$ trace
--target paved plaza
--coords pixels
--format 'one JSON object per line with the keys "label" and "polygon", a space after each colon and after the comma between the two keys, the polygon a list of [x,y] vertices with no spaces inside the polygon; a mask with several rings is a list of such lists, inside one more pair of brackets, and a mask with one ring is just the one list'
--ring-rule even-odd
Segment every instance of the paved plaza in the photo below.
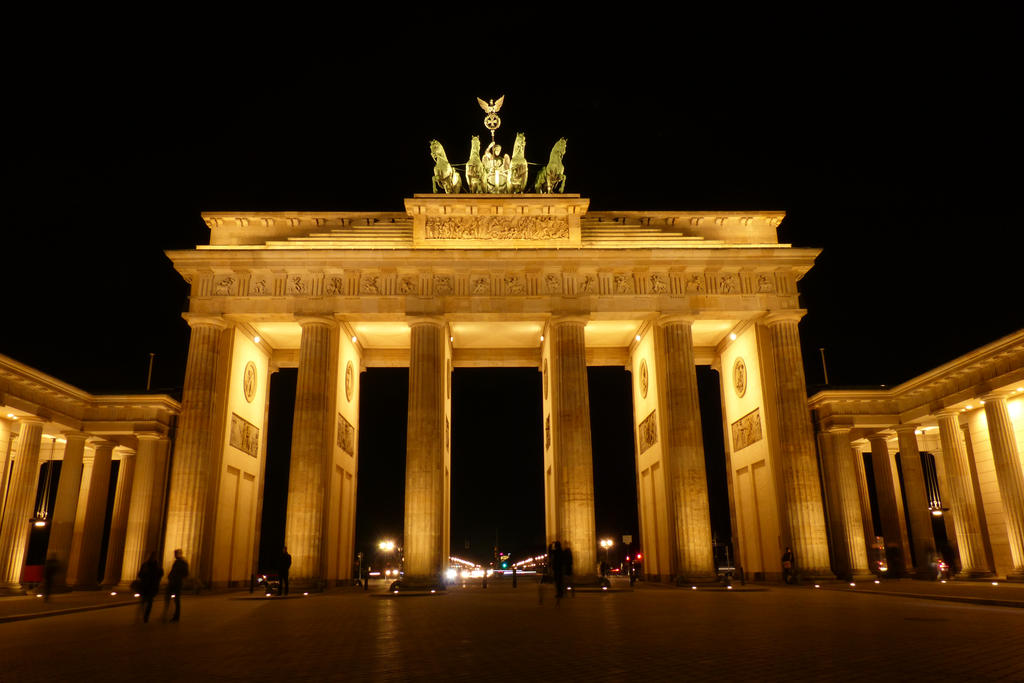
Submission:
{"label": "paved plaza", "polygon": [[836,585],[824,589],[780,587],[746,591],[690,590],[647,586],[604,593],[581,593],[556,605],[549,586],[540,605],[536,584],[523,581],[515,591],[506,583],[457,588],[442,596],[397,597],[354,590],[284,599],[232,594],[185,598],[181,623],[138,623],[135,607],[125,606],[0,624],[0,678],[4,681],[152,680],[183,681],[226,680],[552,680],[772,680],[1024,680],[1024,610],[1012,607],[944,602],[889,595],[868,595]]}

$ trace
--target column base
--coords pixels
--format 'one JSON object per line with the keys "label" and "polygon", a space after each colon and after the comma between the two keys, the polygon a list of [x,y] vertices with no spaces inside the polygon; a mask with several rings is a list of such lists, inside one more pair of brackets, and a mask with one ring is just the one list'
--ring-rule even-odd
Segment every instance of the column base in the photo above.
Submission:
{"label": "column base", "polygon": [[28,594],[26,589],[21,583],[9,583],[5,584],[0,584],[0,596],[7,596],[24,595]]}
{"label": "column base", "polygon": [[849,580],[851,582],[864,582],[873,581],[879,578],[873,573],[866,570],[859,570],[851,573]]}
{"label": "column base", "polygon": [[953,580],[968,581],[986,581],[995,576],[995,572],[984,570],[977,570],[975,571],[961,572],[951,577]]}
{"label": "column base", "polygon": [[1024,582],[1024,570],[1012,572],[1006,575],[1005,581],[1017,583]]}

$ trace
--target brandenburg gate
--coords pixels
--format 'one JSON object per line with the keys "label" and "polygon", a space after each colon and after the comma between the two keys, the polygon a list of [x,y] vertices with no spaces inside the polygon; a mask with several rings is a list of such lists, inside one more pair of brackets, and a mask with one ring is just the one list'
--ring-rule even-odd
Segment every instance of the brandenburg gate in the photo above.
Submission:
{"label": "brandenburg gate", "polygon": [[197,578],[211,586],[248,582],[258,541],[266,444],[269,375],[280,367],[298,368],[286,527],[293,582],[324,586],[350,578],[359,463],[358,436],[362,371],[368,367],[409,367],[409,388],[404,537],[406,583],[437,584],[448,560],[451,420],[451,374],[454,367],[533,367],[542,373],[546,537],[572,547],[578,575],[596,574],[597,560],[587,366],[623,366],[631,373],[641,534],[647,579],[696,581],[715,577],[695,365],[710,365],[720,372],[733,531],[741,540],[744,571],[778,576],[781,552],[791,545],[802,574],[831,576],[826,527],[798,333],[798,283],[820,252],[778,243],[781,212],[595,212],[579,194],[481,193],[416,195],[405,200],[404,213],[333,212],[205,213],[211,243],[167,254],[191,287],[188,313],[191,341],[168,498],[164,565],[175,548],[182,548]]}

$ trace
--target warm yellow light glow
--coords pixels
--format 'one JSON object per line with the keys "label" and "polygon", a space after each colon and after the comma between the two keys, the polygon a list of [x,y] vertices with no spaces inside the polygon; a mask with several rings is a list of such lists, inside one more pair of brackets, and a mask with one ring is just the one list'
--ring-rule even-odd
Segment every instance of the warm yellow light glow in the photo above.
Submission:
{"label": "warm yellow light glow", "polygon": [[116,596],[117,594],[117,592],[113,591],[109,594],[112,596]]}
{"label": "warm yellow light glow", "polygon": [[385,540],[380,542],[378,546],[380,550],[386,551],[390,552],[390,551],[394,550],[395,546],[394,542],[390,540]]}
{"label": "warm yellow light glow", "polygon": [[874,583],[876,584],[880,584],[880,581],[876,579],[875,581],[874,579]]}
{"label": "warm yellow light glow", "polygon": [[820,585],[818,584],[814,584],[814,588],[816,589],[820,588]]}
{"label": "warm yellow light glow", "polygon": [[731,341],[735,341],[737,337],[738,336],[734,333],[730,333],[729,336],[729,337]]}
{"label": "warm yellow light glow", "polygon": [[304,596],[308,596],[309,594],[308,592],[304,592],[303,594]]}
{"label": "warm yellow light glow", "polygon": [[37,520],[33,523],[35,527],[45,527],[47,523],[43,520]]}
{"label": "warm yellow light glow", "polygon": [[922,435],[923,433],[923,431],[919,429],[917,430],[915,430],[914,433],[916,435]]}
{"label": "warm yellow light glow", "polygon": [[998,582],[993,581],[992,584],[993,586],[997,586],[999,585]]}
{"label": "warm yellow light glow", "polygon": [[849,583],[850,587],[854,587],[857,585],[853,582]]}
{"label": "warm yellow light glow", "polygon": [[970,404],[966,406],[966,410],[971,410],[973,409],[973,405],[970,405]]}
{"label": "warm yellow light glow", "polygon": [[635,335],[635,337],[636,342],[641,340],[641,336],[639,334]]}
{"label": "warm yellow light glow", "polygon": [[352,343],[356,343],[357,341],[357,337],[353,335],[351,338]]}
{"label": "warm yellow light glow", "polygon": [[44,596],[41,594],[36,594],[37,599],[38,598],[42,598]]}
{"label": "warm yellow light glow", "polygon": [[259,335],[255,335],[257,336],[254,336],[254,342],[258,344],[261,340],[261,338]]}
{"label": "warm yellow light glow", "polygon": [[450,336],[450,342],[454,342],[454,336]]}
{"label": "warm yellow light glow", "polygon": [[543,335],[540,336],[540,341],[543,342],[544,340],[545,339]]}
{"label": "warm yellow light glow", "polygon": [[18,419],[17,416],[12,413],[8,413],[7,416],[8,420],[9,419],[15,420]]}
{"label": "warm yellow light glow", "polygon": [[695,586],[691,586],[691,590],[697,590],[697,587]]}

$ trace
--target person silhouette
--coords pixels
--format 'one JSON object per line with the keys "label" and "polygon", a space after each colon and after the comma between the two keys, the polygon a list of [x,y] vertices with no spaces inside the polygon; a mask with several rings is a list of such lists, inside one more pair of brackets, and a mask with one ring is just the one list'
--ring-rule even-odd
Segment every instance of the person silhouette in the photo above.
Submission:
{"label": "person silhouette", "polygon": [[175,559],[167,576],[168,580],[165,604],[165,614],[172,598],[174,600],[175,610],[170,622],[179,622],[180,616],[181,594],[183,590],[183,583],[189,572],[188,564],[184,559],[183,554],[181,549],[175,549],[174,553]]}

